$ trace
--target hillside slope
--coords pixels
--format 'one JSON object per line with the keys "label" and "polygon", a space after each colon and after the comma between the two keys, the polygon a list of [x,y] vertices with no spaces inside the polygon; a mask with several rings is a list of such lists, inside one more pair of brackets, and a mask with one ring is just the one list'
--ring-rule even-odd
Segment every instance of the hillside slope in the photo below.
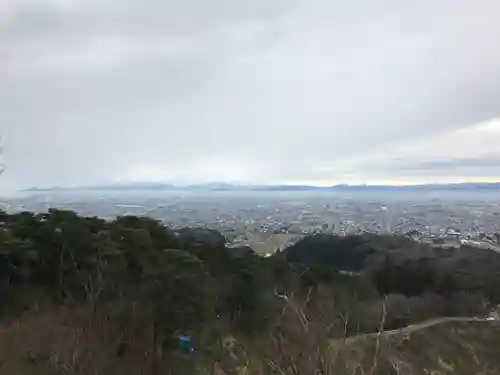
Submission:
{"label": "hillside slope", "polygon": [[[378,340],[376,335],[368,335],[365,340],[357,340],[336,341],[332,347],[333,357],[337,359],[334,373],[345,374],[365,374],[370,373],[382,375],[394,374],[403,375],[422,375],[426,374],[439,375],[453,374],[460,375],[485,374],[500,374],[500,326],[499,322],[471,321],[448,321],[414,330],[406,330],[402,333],[382,334]],[[376,365],[376,370],[371,369]]]}

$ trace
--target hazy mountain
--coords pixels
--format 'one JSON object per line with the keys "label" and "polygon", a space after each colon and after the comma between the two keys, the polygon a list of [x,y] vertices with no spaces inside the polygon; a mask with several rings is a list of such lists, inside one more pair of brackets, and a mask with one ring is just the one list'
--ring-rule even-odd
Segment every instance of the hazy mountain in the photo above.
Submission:
{"label": "hazy mountain", "polygon": [[185,190],[192,191],[381,191],[385,190],[390,191],[410,191],[414,190],[418,191],[455,190],[461,191],[482,190],[500,190],[500,182],[492,183],[464,183],[442,184],[428,184],[403,186],[381,185],[336,185],[323,187],[307,185],[240,185],[225,183],[216,183],[185,185],[177,185],[158,183],[133,183],[102,185],[96,185],[65,187],[57,186],[45,188],[32,187],[21,191],[26,192],[50,192],[73,191],[132,191],[136,190],[151,191],[167,191],[176,190],[181,191]]}

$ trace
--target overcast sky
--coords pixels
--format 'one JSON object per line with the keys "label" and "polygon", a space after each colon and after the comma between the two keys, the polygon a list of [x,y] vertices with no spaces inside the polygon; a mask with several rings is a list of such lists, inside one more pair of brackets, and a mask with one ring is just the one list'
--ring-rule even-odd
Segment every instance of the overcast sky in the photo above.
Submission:
{"label": "overcast sky", "polygon": [[301,0],[6,0],[0,9],[0,126],[6,170],[0,180],[1,188],[104,183],[116,181],[164,181],[181,183],[216,181],[329,184],[344,183],[410,183],[500,179],[500,2],[496,0]]}

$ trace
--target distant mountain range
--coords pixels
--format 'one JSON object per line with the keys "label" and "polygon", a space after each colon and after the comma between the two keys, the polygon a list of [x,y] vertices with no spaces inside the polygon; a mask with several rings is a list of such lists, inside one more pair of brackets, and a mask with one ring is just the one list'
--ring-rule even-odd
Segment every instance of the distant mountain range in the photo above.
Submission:
{"label": "distant mountain range", "polygon": [[485,190],[500,190],[500,182],[494,183],[469,183],[435,184],[409,185],[402,186],[386,185],[345,185],[347,184],[328,186],[296,185],[241,185],[225,183],[191,184],[193,185],[177,185],[158,183],[132,183],[67,187],[56,186],[47,188],[42,188],[34,187],[22,190],[22,192],[56,192],[89,191],[258,191],[262,192],[295,191],[440,191],[447,190],[462,191]]}

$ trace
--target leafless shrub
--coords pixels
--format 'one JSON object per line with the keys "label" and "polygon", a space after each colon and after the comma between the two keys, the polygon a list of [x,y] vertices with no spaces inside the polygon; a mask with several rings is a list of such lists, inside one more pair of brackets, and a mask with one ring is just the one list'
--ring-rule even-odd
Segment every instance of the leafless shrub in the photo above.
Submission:
{"label": "leafless shrub", "polygon": [[[331,374],[335,360],[334,349],[330,344],[331,334],[334,329],[344,330],[344,324],[335,312],[333,298],[323,298],[328,291],[320,288],[315,290],[309,289],[305,295],[300,297],[292,293],[286,294],[274,293],[282,302],[281,316],[272,331],[271,337],[272,347],[267,359],[267,364],[274,373],[282,375],[318,374],[324,375]],[[344,321],[348,320],[348,315],[344,315]],[[323,295],[318,297],[318,293]],[[316,298],[312,298],[314,293]]]}

